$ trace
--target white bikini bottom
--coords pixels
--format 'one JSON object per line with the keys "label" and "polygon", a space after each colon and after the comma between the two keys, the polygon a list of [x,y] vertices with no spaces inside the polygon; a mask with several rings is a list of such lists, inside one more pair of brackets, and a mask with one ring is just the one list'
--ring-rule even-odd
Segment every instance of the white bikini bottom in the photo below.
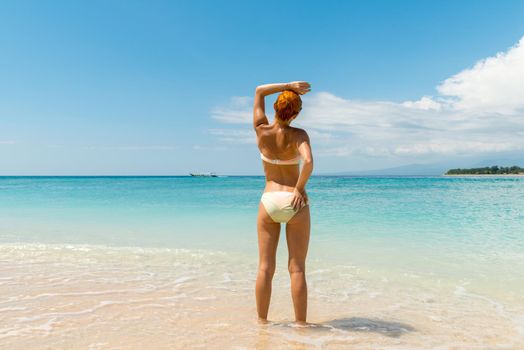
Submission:
{"label": "white bikini bottom", "polygon": [[265,192],[262,194],[261,201],[268,214],[273,221],[280,223],[286,223],[299,211],[294,209],[291,202],[294,196],[293,192],[283,191],[272,191],[268,192]]}

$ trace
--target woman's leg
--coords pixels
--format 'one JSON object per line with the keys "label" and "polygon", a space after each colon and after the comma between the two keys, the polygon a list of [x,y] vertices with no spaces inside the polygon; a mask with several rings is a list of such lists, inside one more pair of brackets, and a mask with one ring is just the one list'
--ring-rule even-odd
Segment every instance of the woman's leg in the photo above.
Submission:
{"label": "woman's leg", "polygon": [[259,252],[259,262],[258,273],[256,283],[256,299],[258,316],[260,320],[267,320],[267,316],[270,302],[272,284],[272,280],[276,266],[276,253],[280,232],[280,223],[275,223],[268,215],[262,203],[260,203],[257,221]]}
{"label": "woman's leg", "polygon": [[305,262],[308,248],[310,233],[310,217],[309,204],[300,210],[287,224],[286,229],[286,236],[289,254],[288,265],[291,281],[291,289],[296,322],[305,323],[307,315],[307,287],[305,273]]}

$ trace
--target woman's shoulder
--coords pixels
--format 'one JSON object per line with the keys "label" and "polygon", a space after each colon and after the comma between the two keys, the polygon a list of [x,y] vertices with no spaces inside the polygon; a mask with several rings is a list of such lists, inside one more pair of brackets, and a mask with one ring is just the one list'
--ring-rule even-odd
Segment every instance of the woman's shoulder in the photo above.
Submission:
{"label": "woman's shoulder", "polygon": [[294,132],[293,141],[296,147],[298,148],[301,144],[305,142],[309,144],[310,142],[309,136],[305,129],[298,128],[293,128],[295,129]]}
{"label": "woman's shoulder", "polygon": [[[289,126],[285,132],[287,135],[287,139],[297,142],[305,140],[310,140],[306,130],[299,128]],[[256,129],[257,140],[259,141],[262,139],[273,139],[278,133],[272,128],[263,126]]]}
{"label": "woman's shoulder", "polygon": [[290,127],[290,129],[291,129],[295,132],[297,133],[304,134],[304,133],[307,134],[306,130],[301,128],[294,127]]}
{"label": "woman's shoulder", "polygon": [[309,138],[308,134],[307,134],[306,130],[299,128],[293,127],[291,128],[294,135],[297,139],[302,139]]}

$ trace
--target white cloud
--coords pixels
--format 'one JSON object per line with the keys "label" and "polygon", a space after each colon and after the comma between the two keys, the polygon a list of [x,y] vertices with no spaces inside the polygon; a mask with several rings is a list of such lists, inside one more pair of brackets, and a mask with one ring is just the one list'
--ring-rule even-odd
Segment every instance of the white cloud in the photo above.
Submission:
{"label": "white cloud", "polygon": [[439,110],[442,108],[442,104],[432,99],[431,97],[427,96],[423,96],[420,100],[416,101],[407,101],[401,104],[403,105],[403,106],[412,108],[416,108],[424,110]]}
{"label": "white cloud", "polygon": [[211,110],[211,117],[222,122],[229,123],[252,123],[253,103],[253,98],[248,96],[233,96],[230,100],[228,105],[224,107],[216,107]]}
{"label": "white cloud", "polygon": [[10,145],[15,144],[15,141],[9,140],[0,140],[0,145]]}
{"label": "white cloud", "polygon": [[[449,156],[524,150],[524,38],[506,52],[483,60],[451,77],[436,87],[439,95],[435,97],[423,96],[417,101],[394,102],[390,101],[362,101],[343,98],[328,92],[311,93],[303,97],[303,110],[296,122],[297,126],[306,128],[319,155],[346,156],[363,155],[377,157],[388,157],[419,158],[431,155],[445,157]],[[226,123],[250,124],[252,116],[252,97],[232,97],[229,105],[215,108],[211,112],[212,118]],[[221,140],[229,142],[255,142],[255,136],[246,125],[247,134],[240,131],[214,132]]]}
{"label": "white cloud", "polygon": [[434,153],[447,154],[453,155],[458,154],[486,153],[493,152],[510,151],[515,149],[514,144],[502,142],[498,143],[473,141],[461,141],[451,140],[447,140],[434,140],[424,143],[400,145],[395,148],[394,153],[400,155],[408,154],[409,155],[422,155]]}
{"label": "white cloud", "polygon": [[473,110],[486,113],[490,112],[508,114],[524,111],[524,36],[518,43],[506,52],[499,53],[495,56],[484,59],[476,63],[472,68],[466,69],[444,81],[437,89],[442,96],[449,96],[456,99],[452,106],[458,110]]}

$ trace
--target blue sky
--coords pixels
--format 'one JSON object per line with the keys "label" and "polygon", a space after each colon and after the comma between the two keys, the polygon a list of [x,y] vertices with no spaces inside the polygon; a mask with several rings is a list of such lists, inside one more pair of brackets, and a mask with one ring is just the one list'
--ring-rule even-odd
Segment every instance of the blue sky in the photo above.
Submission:
{"label": "blue sky", "polygon": [[[524,1],[267,1],[261,2],[227,1],[1,1],[0,10],[0,175],[68,175],[137,174],[152,175],[185,174],[191,171],[214,171],[224,174],[262,174],[261,166],[249,121],[252,95],[258,84],[302,80],[310,81],[313,92],[303,97],[304,109],[296,124],[310,130],[317,173],[381,168],[416,163],[430,163],[450,160],[512,157],[522,152],[524,97],[522,85],[523,45],[518,44],[524,34]],[[270,117],[275,94],[267,99],[266,109]]]}

